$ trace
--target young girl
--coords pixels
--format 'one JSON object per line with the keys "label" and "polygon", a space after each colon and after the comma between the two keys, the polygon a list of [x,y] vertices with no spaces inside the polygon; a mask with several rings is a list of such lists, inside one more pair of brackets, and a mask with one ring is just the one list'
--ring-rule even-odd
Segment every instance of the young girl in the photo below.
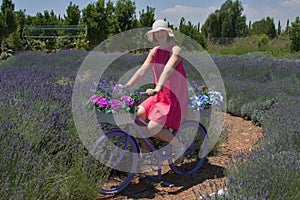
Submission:
{"label": "young girl", "polygon": [[[148,41],[159,44],[151,50],[143,64],[136,72],[125,86],[126,88],[133,86],[144,78],[148,71],[152,68],[154,77],[154,88],[147,89],[146,92],[149,97],[138,106],[137,116],[144,121],[149,120],[148,126],[146,128],[147,134],[154,137],[170,143],[175,150],[175,164],[178,164],[182,162],[182,156],[185,150],[185,148],[172,133],[170,129],[178,130],[188,104],[188,90],[185,70],[181,56],[181,48],[173,44],[175,37],[172,31],[168,26],[167,22],[162,20],[158,20],[153,23],[152,29],[147,33]],[[145,148],[146,145],[142,142],[142,148]]]}

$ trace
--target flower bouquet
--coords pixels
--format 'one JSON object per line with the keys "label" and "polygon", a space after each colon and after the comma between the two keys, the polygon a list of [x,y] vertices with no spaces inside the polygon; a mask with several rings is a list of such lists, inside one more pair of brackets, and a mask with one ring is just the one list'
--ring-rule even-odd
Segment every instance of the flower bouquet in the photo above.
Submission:
{"label": "flower bouquet", "polygon": [[123,123],[121,124],[132,122],[132,118],[130,114],[134,113],[135,109],[139,102],[139,97],[136,93],[129,94],[124,88],[121,84],[116,84],[112,81],[101,80],[98,84],[96,88],[96,92],[90,97],[87,103],[87,110],[90,111],[94,109],[96,110],[97,115],[100,122],[105,122],[110,123],[117,120],[117,123]]}
{"label": "flower bouquet", "polygon": [[216,105],[220,107],[223,105],[223,97],[221,93],[212,89],[208,89],[205,85],[199,86],[193,83],[189,89],[189,101],[187,113],[190,116],[187,118],[199,118],[199,114],[202,117],[206,117],[210,116],[210,109],[212,105]]}

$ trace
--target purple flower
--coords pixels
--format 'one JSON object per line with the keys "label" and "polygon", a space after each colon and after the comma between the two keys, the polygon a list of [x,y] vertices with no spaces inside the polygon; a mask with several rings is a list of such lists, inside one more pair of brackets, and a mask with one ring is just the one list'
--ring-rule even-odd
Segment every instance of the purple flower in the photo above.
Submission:
{"label": "purple flower", "polygon": [[122,96],[121,100],[125,103],[123,104],[129,105],[127,106],[132,107],[134,104],[134,100],[129,96]]}
{"label": "purple flower", "polygon": [[92,95],[88,101],[88,104],[93,103],[94,104],[100,100],[105,96],[103,95],[99,95],[101,96],[94,94],[93,97]]}
{"label": "purple flower", "polygon": [[102,109],[110,107],[109,104],[109,99],[105,98],[98,98],[96,103],[95,104],[97,105]]}
{"label": "purple flower", "polygon": [[111,106],[112,110],[117,111],[121,108],[122,108],[123,104],[120,100],[116,99],[113,99],[111,102]]}

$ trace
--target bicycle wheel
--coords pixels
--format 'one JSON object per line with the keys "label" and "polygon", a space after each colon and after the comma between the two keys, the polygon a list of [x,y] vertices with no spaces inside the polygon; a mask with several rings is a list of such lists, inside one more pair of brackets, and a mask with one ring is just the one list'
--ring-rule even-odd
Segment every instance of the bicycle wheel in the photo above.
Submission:
{"label": "bicycle wheel", "polygon": [[[128,186],[133,178],[137,168],[138,158],[138,152],[139,152],[136,140],[131,136],[119,129],[117,129],[107,133],[99,138],[96,142],[94,147],[92,151],[93,157],[90,163],[89,170],[91,175],[99,175],[100,177],[99,183],[101,186],[101,193],[106,194],[113,194],[118,193]],[[97,161],[106,162],[107,170],[108,172],[104,178],[103,174],[103,166],[100,171]]]}
{"label": "bicycle wheel", "polygon": [[182,123],[176,135],[181,143],[185,145],[186,149],[183,162],[180,165],[176,165],[169,159],[170,166],[177,174],[182,175],[189,175],[194,173],[198,171],[206,159],[206,155],[208,150],[208,144],[207,132],[205,128],[199,123],[195,121],[189,120]]}

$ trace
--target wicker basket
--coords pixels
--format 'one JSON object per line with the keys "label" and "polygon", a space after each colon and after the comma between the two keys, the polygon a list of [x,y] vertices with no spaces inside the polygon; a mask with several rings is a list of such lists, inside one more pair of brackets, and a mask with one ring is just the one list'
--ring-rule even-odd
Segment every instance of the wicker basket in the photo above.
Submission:
{"label": "wicker basket", "polygon": [[134,123],[134,115],[128,112],[124,111],[119,111],[119,112],[111,114],[107,114],[100,112],[96,112],[99,123],[107,123],[115,125],[122,125],[132,123]]}
{"label": "wicker basket", "polygon": [[211,115],[212,109],[206,109],[204,110],[187,110],[184,117],[184,120],[197,120],[205,118],[210,119]]}

